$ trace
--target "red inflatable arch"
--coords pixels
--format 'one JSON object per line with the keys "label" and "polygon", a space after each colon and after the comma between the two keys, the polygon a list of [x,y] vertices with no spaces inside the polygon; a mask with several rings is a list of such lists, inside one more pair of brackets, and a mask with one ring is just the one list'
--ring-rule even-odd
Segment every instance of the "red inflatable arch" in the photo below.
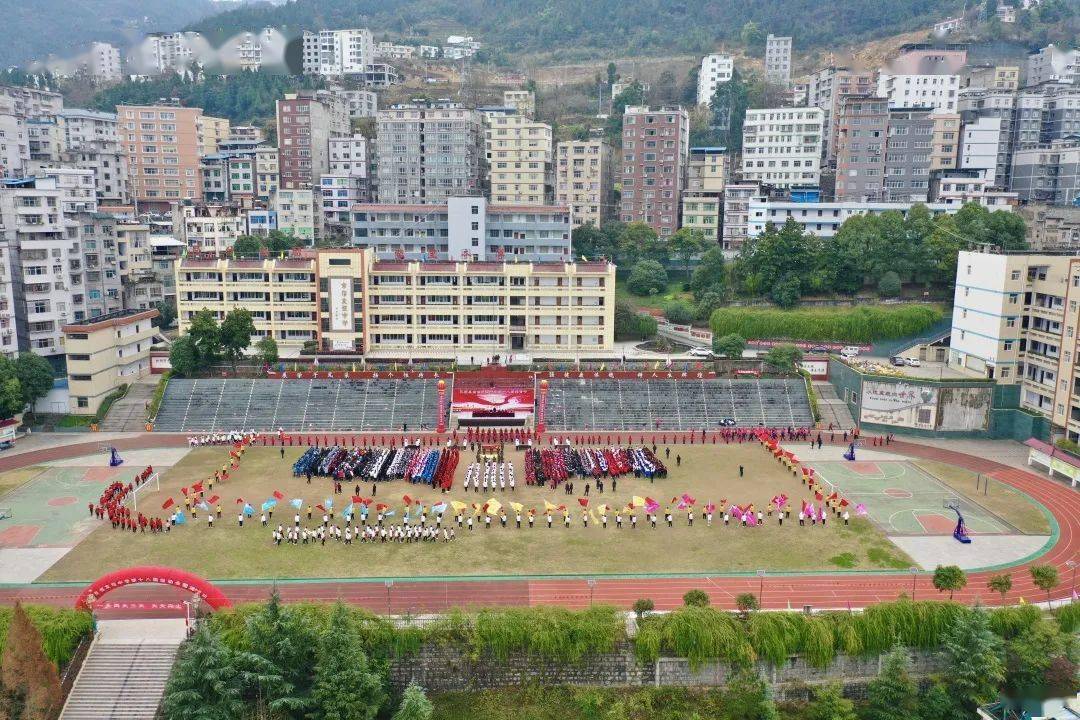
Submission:
{"label": "red inflatable arch", "polygon": [[219,589],[201,577],[175,568],[155,566],[139,566],[118,570],[103,576],[84,589],[76,601],[76,608],[81,609],[91,609],[93,602],[112,591],[129,585],[147,583],[166,585],[196,594],[212,608],[217,609],[231,607],[231,603]]}

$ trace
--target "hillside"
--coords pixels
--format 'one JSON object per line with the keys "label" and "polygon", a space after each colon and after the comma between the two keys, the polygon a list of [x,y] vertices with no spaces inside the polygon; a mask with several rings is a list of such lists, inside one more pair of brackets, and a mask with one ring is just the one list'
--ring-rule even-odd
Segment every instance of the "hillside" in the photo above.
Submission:
{"label": "hillside", "polygon": [[959,0],[907,0],[895,3],[874,0],[753,0],[594,0],[584,3],[579,0],[296,0],[279,7],[255,4],[203,19],[190,27],[218,40],[239,32],[273,25],[295,34],[305,29],[363,27],[394,37],[430,38],[439,42],[446,27],[456,27],[483,40],[489,58],[511,62],[513,55],[535,53],[568,59],[631,53],[658,54],[696,53],[715,47],[717,43],[738,40],[745,22],[754,21],[763,33],[794,35],[798,50],[875,37],[930,25],[964,4]]}
{"label": "hillside", "polygon": [[220,10],[220,4],[207,0],[0,0],[0,16],[3,20],[4,42],[0,44],[0,66],[24,64],[32,60],[44,60],[48,54],[74,54],[84,49],[84,45],[96,40],[111,42],[125,48],[148,32],[174,30]]}

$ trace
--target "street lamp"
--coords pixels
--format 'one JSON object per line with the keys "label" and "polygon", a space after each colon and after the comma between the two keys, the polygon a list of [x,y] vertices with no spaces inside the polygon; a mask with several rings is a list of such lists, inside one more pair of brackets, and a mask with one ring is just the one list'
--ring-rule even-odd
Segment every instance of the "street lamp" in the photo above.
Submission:
{"label": "street lamp", "polygon": [[763,599],[763,595],[764,579],[766,574],[766,570],[760,569],[755,572],[759,578],[759,593],[758,600],[759,608],[763,608],[764,604]]}
{"label": "street lamp", "polygon": [[916,582],[919,571],[920,570],[916,567],[913,566],[909,568],[912,578],[912,600],[915,601]]}
{"label": "street lamp", "polygon": [[586,581],[589,588],[590,596],[590,608],[593,604],[593,600],[595,587],[597,583],[596,579],[590,578]]}
{"label": "street lamp", "polygon": [[391,614],[391,592],[394,585],[394,581],[390,579],[383,581],[386,589],[387,607],[387,614],[388,618]]}
{"label": "street lamp", "polygon": [[1070,558],[1065,564],[1071,571],[1071,591],[1070,593],[1071,597],[1075,598],[1076,592],[1076,572],[1078,564],[1076,560]]}

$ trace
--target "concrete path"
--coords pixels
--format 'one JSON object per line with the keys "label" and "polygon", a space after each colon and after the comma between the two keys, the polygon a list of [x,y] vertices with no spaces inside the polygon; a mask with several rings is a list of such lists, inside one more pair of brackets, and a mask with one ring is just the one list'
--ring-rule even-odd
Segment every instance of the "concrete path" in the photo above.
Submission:
{"label": "concrete path", "polygon": [[971,544],[961,544],[950,536],[898,536],[890,535],[888,539],[907,553],[923,570],[932,571],[939,565],[957,565],[966,571],[1017,563],[1040,550],[1047,542],[1050,536],[1014,535],[973,535]]}
{"label": "concrete path", "polygon": [[187,631],[185,620],[177,618],[165,618],[161,619],[102,620],[97,623],[97,642],[104,643],[137,643],[147,641],[164,642],[175,641],[179,642],[185,640]]}
{"label": "concrete path", "polygon": [[148,376],[133,383],[124,397],[114,402],[101,425],[102,431],[121,431],[136,432],[144,430],[148,405],[152,398],[157,384],[157,376]]}

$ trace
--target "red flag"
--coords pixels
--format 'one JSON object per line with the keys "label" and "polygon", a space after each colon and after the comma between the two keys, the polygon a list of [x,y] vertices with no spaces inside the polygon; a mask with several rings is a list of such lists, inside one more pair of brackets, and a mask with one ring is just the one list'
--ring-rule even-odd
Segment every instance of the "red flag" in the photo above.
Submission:
{"label": "red flag", "polygon": [[847,507],[849,505],[849,501],[846,499],[841,499],[839,504],[843,507]]}
{"label": "red flag", "polygon": [[167,509],[173,505],[174,505],[174,500],[170,497],[161,506],[163,510]]}
{"label": "red flag", "polygon": [[182,494],[186,497],[187,496],[189,491],[187,487],[181,487],[180,490]]}
{"label": "red flag", "polygon": [[284,495],[280,492],[278,490],[274,490],[272,494],[275,499],[280,500],[284,499]]}
{"label": "red flag", "polygon": [[376,506],[376,510],[380,512],[386,510],[389,506],[383,503],[378,503]]}
{"label": "red flag", "polygon": [[589,499],[587,498],[581,497],[583,498],[578,498],[578,500],[579,504],[583,507],[587,507],[589,503]]}
{"label": "red flag", "polygon": [[828,496],[829,501],[836,500],[838,497],[838,493],[834,492]]}
{"label": "red flag", "polygon": [[192,490],[195,492],[201,492],[203,489],[203,483],[204,482],[200,481],[192,485]]}
{"label": "red flag", "polygon": [[352,502],[355,503],[362,504],[364,499],[361,496],[355,495],[353,496],[352,497]]}
{"label": "red flag", "polygon": [[317,504],[316,507],[319,511],[324,512],[325,512],[325,509],[323,505],[321,504]]}
{"label": "red flag", "polygon": [[566,506],[562,504],[560,504],[557,508],[558,511],[564,511],[566,510]]}
{"label": "red flag", "polygon": [[824,497],[822,493],[820,492],[815,492],[815,498],[818,502],[822,501]]}
{"label": "red flag", "polygon": [[243,499],[238,497],[235,501],[235,504],[243,504]]}
{"label": "red flag", "polygon": [[221,498],[217,495],[214,495],[209,498],[207,502],[210,504],[214,504],[218,502]]}
{"label": "red flag", "polygon": [[409,495],[408,496],[407,494],[403,496],[403,502],[404,502],[406,506],[410,506],[412,504],[412,500]]}

